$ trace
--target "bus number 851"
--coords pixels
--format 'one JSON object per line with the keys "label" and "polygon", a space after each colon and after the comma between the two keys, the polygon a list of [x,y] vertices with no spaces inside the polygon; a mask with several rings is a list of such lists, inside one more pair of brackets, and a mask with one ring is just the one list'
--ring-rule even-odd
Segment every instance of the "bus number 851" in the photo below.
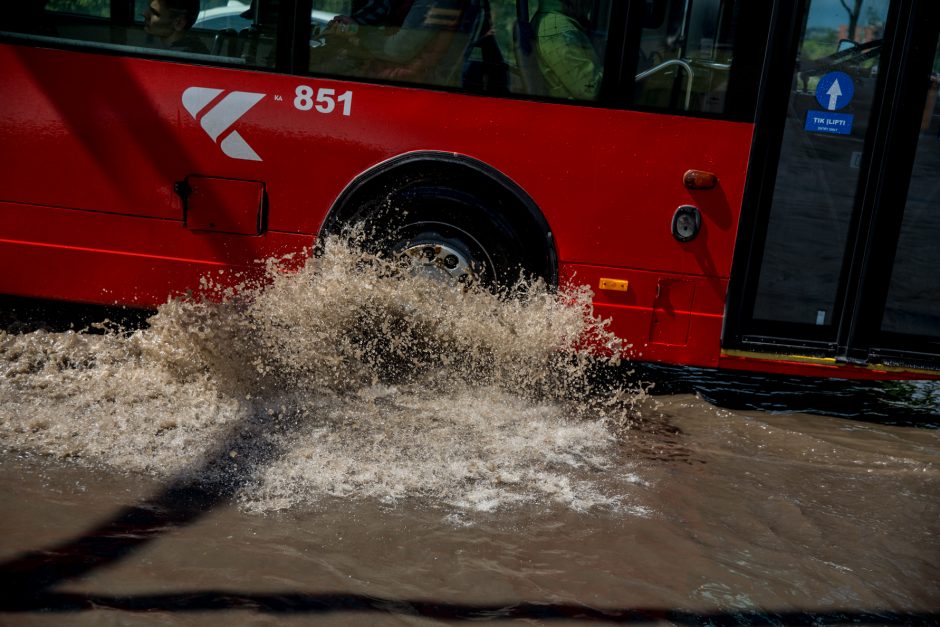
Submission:
{"label": "bus number 851", "polygon": [[307,85],[300,85],[295,89],[294,107],[301,111],[307,111],[314,108],[321,113],[327,114],[335,112],[337,103],[342,103],[342,116],[351,116],[352,91],[346,91],[336,97],[336,90],[331,88],[320,88],[316,91],[316,95],[314,99],[314,89]]}

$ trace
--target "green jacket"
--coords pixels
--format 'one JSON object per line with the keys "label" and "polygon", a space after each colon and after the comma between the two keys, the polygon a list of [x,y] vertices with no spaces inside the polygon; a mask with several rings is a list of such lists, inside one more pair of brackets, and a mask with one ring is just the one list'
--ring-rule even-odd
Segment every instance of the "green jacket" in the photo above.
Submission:
{"label": "green jacket", "polygon": [[539,10],[532,22],[536,36],[536,47],[539,64],[552,96],[584,100],[597,100],[603,70],[585,30],[576,19],[564,13],[561,0],[540,0]]}

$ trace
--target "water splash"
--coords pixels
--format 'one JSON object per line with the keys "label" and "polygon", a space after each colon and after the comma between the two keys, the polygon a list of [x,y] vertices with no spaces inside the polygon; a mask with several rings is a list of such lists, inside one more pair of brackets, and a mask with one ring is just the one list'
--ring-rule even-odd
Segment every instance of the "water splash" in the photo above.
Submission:
{"label": "water splash", "polygon": [[593,314],[587,289],[556,292],[537,282],[523,282],[499,294],[472,287],[460,290],[398,269],[344,241],[329,240],[322,253],[298,271],[285,272],[272,262],[264,287],[218,288],[219,300],[173,300],[161,307],[145,328],[136,331],[0,333],[0,441],[5,448],[171,477],[191,475],[207,482],[238,479],[238,496],[249,509],[264,510],[314,503],[325,496],[376,498],[387,502],[416,497],[461,510],[490,510],[518,503],[549,500],[577,509],[627,506],[622,495],[598,480],[618,450],[616,434],[631,426],[639,391],[608,384],[599,391],[593,370],[616,359],[598,357],[597,351],[618,356],[624,347]]}

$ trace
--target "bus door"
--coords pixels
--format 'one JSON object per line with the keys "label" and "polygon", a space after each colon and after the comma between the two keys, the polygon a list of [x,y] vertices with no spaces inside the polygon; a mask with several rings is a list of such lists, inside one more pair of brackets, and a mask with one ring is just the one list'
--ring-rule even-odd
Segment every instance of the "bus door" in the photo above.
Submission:
{"label": "bus door", "polygon": [[842,363],[940,368],[940,111],[937,100],[940,60],[937,46],[940,4],[935,1],[853,0],[847,2],[811,0],[779,4],[762,93],[742,223],[735,254],[723,342],[724,355],[782,354]]}

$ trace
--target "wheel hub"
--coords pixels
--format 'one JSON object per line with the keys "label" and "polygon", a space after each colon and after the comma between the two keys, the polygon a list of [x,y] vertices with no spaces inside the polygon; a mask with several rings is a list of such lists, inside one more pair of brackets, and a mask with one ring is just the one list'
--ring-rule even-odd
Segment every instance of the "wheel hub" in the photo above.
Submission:
{"label": "wheel hub", "polygon": [[467,284],[478,279],[478,274],[474,269],[471,254],[458,242],[426,242],[412,241],[400,250],[399,259],[417,274],[441,281]]}

